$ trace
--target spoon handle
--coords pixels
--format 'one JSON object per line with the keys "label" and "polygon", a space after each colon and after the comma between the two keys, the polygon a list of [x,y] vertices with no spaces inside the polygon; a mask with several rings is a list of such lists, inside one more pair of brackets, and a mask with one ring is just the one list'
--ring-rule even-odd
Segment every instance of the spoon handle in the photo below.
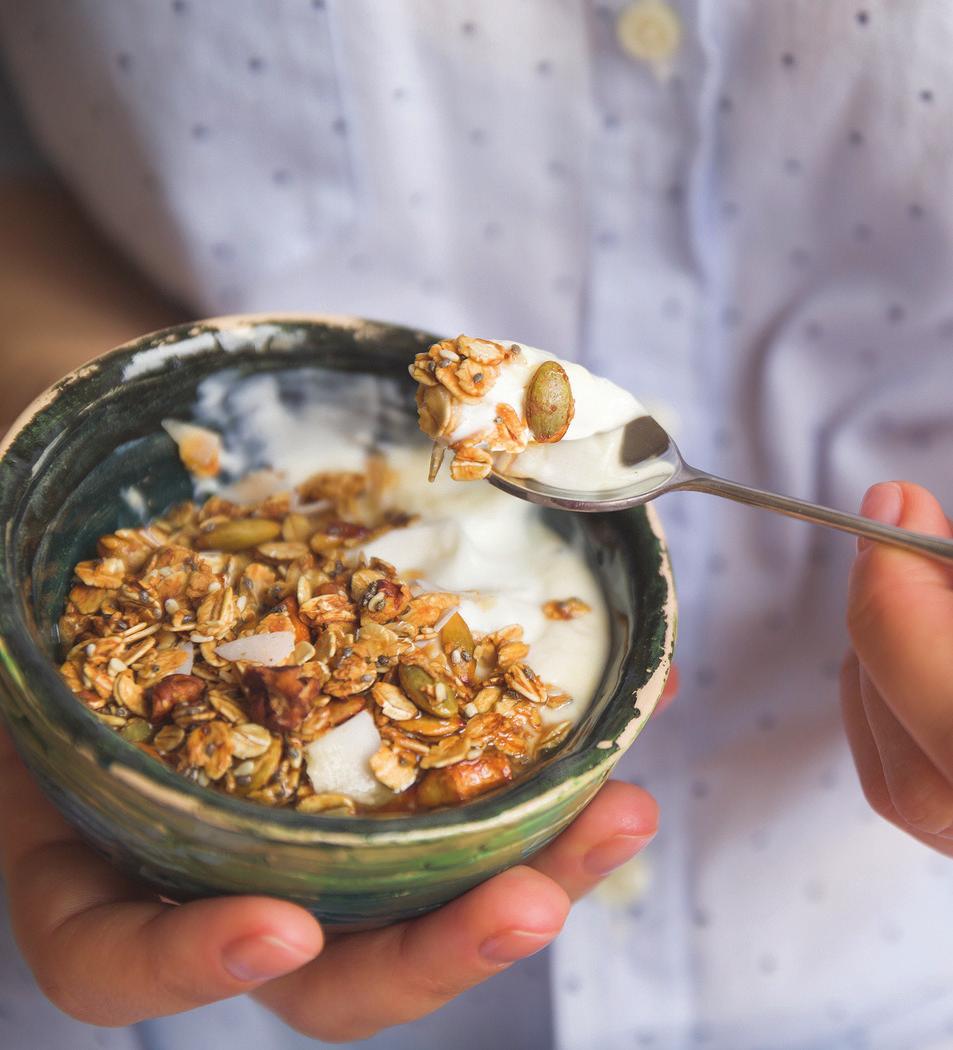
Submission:
{"label": "spoon handle", "polygon": [[686,466],[673,488],[706,492],[752,506],[763,508],[798,519],[822,525],[929,556],[944,561],[953,562],[953,541],[882,524],[859,515],[847,513],[809,502],[758,489],[712,475]]}

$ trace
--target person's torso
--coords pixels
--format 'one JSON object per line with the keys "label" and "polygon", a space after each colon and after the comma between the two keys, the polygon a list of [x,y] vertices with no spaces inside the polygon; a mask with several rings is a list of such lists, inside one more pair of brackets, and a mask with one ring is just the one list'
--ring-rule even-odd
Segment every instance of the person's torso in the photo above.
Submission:
{"label": "person's torso", "polygon": [[[728,476],[850,508],[874,479],[904,475],[953,502],[943,443],[953,437],[952,157],[945,143],[953,104],[953,12],[942,6],[685,0],[677,4],[526,0],[505,5],[420,0],[205,4],[34,0],[0,15],[9,65],[35,130],[68,183],[137,266],[200,312],[308,310],[382,317],[442,333],[514,338],[583,360],[660,409],[691,460]],[[849,545],[844,539],[694,495],[663,502],[681,598],[682,698],[646,730],[621,767],[660,796],[664,829],[648,854],[575,911],[553,954],[554,1040],[564,1050],[629,1046],[824,1047],[922,1045],[953,1012],[953,965],[934,932],[951,914],[949,864],[881,824],[863,803],[841,733],[835,692]],[[484,1010],[465,1035],[483,1041],[494,1020]]]}

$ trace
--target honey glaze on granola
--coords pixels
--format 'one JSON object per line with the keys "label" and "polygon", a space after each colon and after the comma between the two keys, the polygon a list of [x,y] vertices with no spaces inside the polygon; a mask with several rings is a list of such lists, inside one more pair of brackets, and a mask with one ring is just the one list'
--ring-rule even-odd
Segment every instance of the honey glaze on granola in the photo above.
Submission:
{"label": "honey glaze on granola", "polygon": [[[124,738],[199,784],[267,805],[330,813],[395,812],[457,804],[510,782],[559,745],[592,696],[605,664],[608,632],[602,593],[581,557],[540,522],[533,510],[482,486],[426,485],[420,452],[396,446],[367,455],[371,435],[326,404],[314,419],[307,404],[289,408],[262,376],[242,382],[257,430],[254,463],[222,417],[224,434],[172,426],[186,467],[197,454],[201,489],[218,493],[176,508],[148,525],[103,536],[96,557],[79,564],[60,629],[67,651],[62,673],[81,701]],[[209,478],[216,457],[242,479]],[[204,389],[205,405],[215,405],[215,389]],[[309,421],[308,442],[300,441],[302,419]],[[304,478],[306,460],[322,469]]]}

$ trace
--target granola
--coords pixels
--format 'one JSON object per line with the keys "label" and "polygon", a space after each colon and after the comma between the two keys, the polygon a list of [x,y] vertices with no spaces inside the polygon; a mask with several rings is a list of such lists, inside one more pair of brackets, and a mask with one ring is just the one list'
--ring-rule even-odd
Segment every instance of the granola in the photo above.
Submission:
{"label": "granola", "polygon": [[[450,466],[451,478],[459,481],[480,480],[492,471],[495,454],[520,455],[532,444],[551,444],[564,438],[575,413],[575,399],[567,372],[558,361],[550,359],[527,371],[528,362],[521,346],[462,336],[452,340],[442,340],[416,356],[408,371],[418,385],[417,400],[420,427],[441,448],[448,447],[453,454]],[[508,369],[512,374],[515,363],[522,378],[501,393],[498,381]],[[442,460],[442,452],[435,450],[429,475],[433,481]],[[492,406],[492,412],[473,412],[474,406]],[[471,422],[461,425],[468,416]]]}
{"label": "granola", "polygon": [[565,599],[547,601],[543,606],[543,613],[548,619],[557,621],[575,619],[591,612],[591,607],[579,597],[570,597]]}
{"label": "granola", "polygon": [[[199,785],[258,803],[313,813],[405,812],[461,803],[509,782],[563,742],[572,724],[543,717],[570,700],[529,666],[523,629],[515,624],[486,634],[472,629],[459,611],[461,596],[437,590],[360,550],[369,540],[409,526],[412,517],[381,508],[374,489],[379,465],[362,472],[323,472],[290,490],[246,504],[216,496],[178,506],[141,528],[122,529],[99,539],[97,557],[79,563],[59,628],[66,652],[61,671],[69,687],[94,715],[133,745]],[[499,345],[474,340],[463,346],[446,346],[433,370],[422,367],[422,389],[440,387],[462,398],[481,398],[509,351]],[[344,729],[371,749],[364,764],[378,791],[370,802],[327,788],[313,766]],[[185,425],[168,428],[182,438],[183,460],[206,473],[217,467],[218,444]],[[585,603],[571,598],[549,601],[545,615],[566,618],[587,612]],[[518,444],[521,422],[501,411],[500,443]]]}

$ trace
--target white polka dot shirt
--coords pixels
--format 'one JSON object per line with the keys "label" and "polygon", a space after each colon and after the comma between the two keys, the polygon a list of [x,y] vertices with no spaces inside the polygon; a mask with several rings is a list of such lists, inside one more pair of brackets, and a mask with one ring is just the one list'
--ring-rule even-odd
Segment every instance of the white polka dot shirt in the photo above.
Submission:
{"label": "white polka dot shirt", "polygon": [[[782,0],[607,0],[295,0],[37,0],[0,6],[0,35],[17,99],[44,154],[131,262],[201,315],[239,310],[355,312],[453,334],[462,331],[518,339],[583,361],[659,409],[692,462],[734,478],[851,509],[874,480],[902,476],[929,485],[953,508],[953,151],[953,7],[937,2]],[[953,864],[876,819],[861,796],[839,721],[836,684],[851,544],[843,537],[693,494],[661,502],[679,583],[682,697],[647,728],[619,770],[659,796],[663,830],[648,852],[575,910],[555,947],[424,1021],[369,1040],[368,1047],[635,1048],[936,1048],[953,1046]],[[248,999],[108,1034],[69,1023],[43,1005],[12,950],[0,955],[0,1041],[6,1047],[310,1047]]]}

